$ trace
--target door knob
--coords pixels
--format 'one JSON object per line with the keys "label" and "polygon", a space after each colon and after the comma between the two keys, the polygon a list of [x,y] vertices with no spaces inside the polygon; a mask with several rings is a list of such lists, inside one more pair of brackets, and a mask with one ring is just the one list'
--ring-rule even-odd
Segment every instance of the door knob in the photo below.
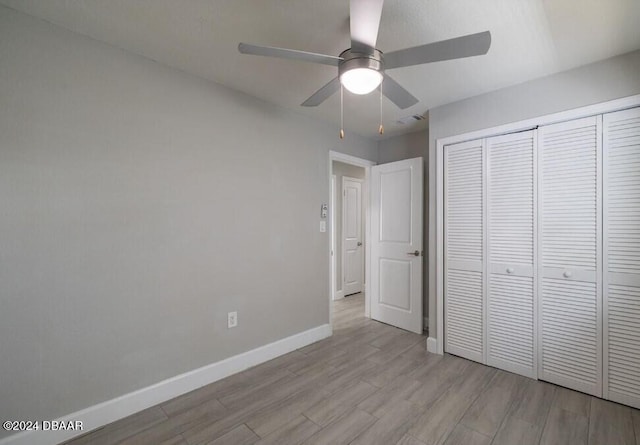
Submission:
{"label": "door knob", "polygon": [[564,272],[563,275],[566,278],[570,278],[572,275],[571,271],[568,271],[568,270]]}
{"label": "door knob", "polygon": [[506,269],[506,272],[510,274],[514,273],[514,268],[513,268],[510,267]]}
{"label": "door knob", "polygon": [[360,247],[358,246],[362,246],[362,242],[357,242],[357,246]]}
{"label": "door knob", "polygon": [[420,251],[416,250],[413,252],[408,252],[408,255],[412,255],[418,257],[416,256],[420,256]]}

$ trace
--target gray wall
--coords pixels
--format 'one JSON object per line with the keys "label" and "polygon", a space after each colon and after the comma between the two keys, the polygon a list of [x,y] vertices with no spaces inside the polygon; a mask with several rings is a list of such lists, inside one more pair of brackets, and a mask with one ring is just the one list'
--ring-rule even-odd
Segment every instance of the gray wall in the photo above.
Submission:
{"label": "gray wall", "polygon": [[[0,328],[0,419],[53,419],[202,366],[329,322],[329,234],[318,232],[320,204],[329,201],[329,149],[373,160],[377,159],[377,143],[352,135],[340,142],[334,128],[67,31],[0,6]],[[226,329],[226,313],[238,309],[239,327]]]}
{"label": "gray wall", "polygon": [[427,226],[429,206],[428,205],[428,190],[426,186],[428,182],[428,159],[429,129],[421,131],[393,137],[383,140],[378,143],[378,163],[380,164],[418,157],[422,157],[424,162],[424,180],[425,186],[423,207],[424,211],[423,220],[424,224],[423,237],[423,249],[425,253],[423,260],[423,311],[424,317],[428,317],[429,313],[428,294],[428,269],[429,263],[426,256],[427,248]]}
{"label": "gray wall", "polygon": [[429,230],[429,302],[429,323],[432,336],[436,336],[435,239],[435,153],[436,141],[441,138],[487,128],[615,99],[633,95],[640,93],[640,51],[631,53],[550,76],[432,109],[429,113],[429,157],[430,161],[429,196],[430,209]]}
{"label": "gray wall", "polygon": [[379,141],[378,146],[378,164],[388,163],[401,160],[409,159],[417,157],[422,157],[426,159],[428,152],[428,129],[420,131],[392,137]]}
{"label": "gray wall", "polygon": [[[365,176],[365,168],[354,166],[336,161],[332,161],[332,173],[336,176],[335,205],[335,210],[336,225],[335,229],[336,239],[336,248],[335,257],[336,269],[335,273],[336,287],[336,291],[342,290],[342,224],[342,207],[343,203],[341,189],[342,191],[342,178],[345,176],[364,180]],[[362,209],[363,213],[361,222],[363,227],[362,233],[363,239],[363,247],[365,244],[365,229],[364,231],[366,207],[363,204]],[[364,264],[364,248],[363,250],[363,266]]]}

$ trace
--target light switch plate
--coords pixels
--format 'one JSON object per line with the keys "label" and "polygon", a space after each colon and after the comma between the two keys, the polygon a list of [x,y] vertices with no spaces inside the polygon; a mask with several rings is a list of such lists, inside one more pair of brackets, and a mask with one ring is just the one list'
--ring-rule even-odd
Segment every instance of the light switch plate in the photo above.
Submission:
{"label": "light switch plate", "polygon": [[228,328],[233,328],[237,326],[238,324],[237,311],[233,311],[228,313]]}

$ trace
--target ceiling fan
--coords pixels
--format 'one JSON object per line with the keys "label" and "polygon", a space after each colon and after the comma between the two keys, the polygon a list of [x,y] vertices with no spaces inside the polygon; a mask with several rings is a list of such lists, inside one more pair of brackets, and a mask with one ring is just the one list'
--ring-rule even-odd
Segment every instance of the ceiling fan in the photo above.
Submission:
{"label": "ceiling fan", "polygon": [[303,102],[301,106],[317,106],[339,90],[341,85],[354,94],[369,94],[381,85],[381,92],[396,105],[403,110],[419,102],[416,98],[387,74],[386,70],[440,61],[483,55],[488,52],[491,42],[491,33],[487,31],[395,51],[384,54],[376,47],[376,42],[384,0],[350,0],[350,16],[351,48],[345,50],[338,56],[327,55],[289,49],[240,43],[238,49],[240,53],[298,60],[334,66],[338,67],[338,75]]}

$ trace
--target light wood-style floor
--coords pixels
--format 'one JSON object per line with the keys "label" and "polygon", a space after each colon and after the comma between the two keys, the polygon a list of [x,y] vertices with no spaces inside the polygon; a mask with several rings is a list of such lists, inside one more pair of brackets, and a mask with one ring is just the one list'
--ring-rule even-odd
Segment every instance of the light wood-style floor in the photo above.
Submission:
{"label": "light wood-style floor", "polygon": [[514,445],[541,444],[640,445],[640,411],[549,384],[525,378],[449,355],[439,356],[425,352],[425,336],[410,333],[364,318],[364,297],[357,295],[334,304],[334,336],[124,419],[70,442],[74,445],[88,444],[241,445],[264,444],[290,445],[301,444],[466,445],[503,444]]}

